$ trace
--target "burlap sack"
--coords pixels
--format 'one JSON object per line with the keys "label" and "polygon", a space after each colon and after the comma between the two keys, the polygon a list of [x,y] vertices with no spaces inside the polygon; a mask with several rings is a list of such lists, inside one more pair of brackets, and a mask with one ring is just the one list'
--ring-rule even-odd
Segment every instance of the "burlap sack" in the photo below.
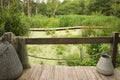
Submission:
{"label": "burlap sack", "polygon": [[5,41],[6,42],[1,42],[0,45],[0,80],[14,80],[19,77],[22,73],[23,69],[22,65],[14,48],[13,47],[9,42]]}

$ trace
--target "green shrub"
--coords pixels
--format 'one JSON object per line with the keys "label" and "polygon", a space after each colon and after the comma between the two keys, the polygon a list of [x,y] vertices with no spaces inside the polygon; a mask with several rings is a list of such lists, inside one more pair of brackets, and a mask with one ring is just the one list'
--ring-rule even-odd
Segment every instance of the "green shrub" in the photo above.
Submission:
{"label": "green shrub", "polygon": [[[79,66],[77,65],[82,66],[95,66],[97,62],[93,59],[95,58],[80,58],[80,60],[68,60],[66,61],[66,65],[71,66]],[[70,54],[66,57],[71,58],[79,58],[79,54]]]}
{"label": "green shrub", "polygon": [[[35,27],[44,28],[59,27],[63,27],[78,26],[90,26],[90,28],[93,27],[106,27],[109,29],[104,29],[103,32],[100,32],[104,35],[107,35],[111,33],[113,31],[120,31],[120,27],[119,29],[120,23],[120,19],[116,17],[112,16],[95,15],[64,15],[48,18],[50,17],[43,16],[39,14],[40,15],[31,16],[27,17],[29,16],[24,16],[23,19],[23,21],[29,23],[30,25],[30,27]],[[97,34],[99,34],[98,31]]]}
{"label": "green shrub", "polygon": [[81,66],[95,66],[96,65],[96,61],[92,58],[87,58],[83,59],[80,63]]}
{"label": "green shrub", "polygon": [[[79,60],[66,60],[66,64],[69,66],[75,66],[80,65],[81,59]],[[77,54],[68,54],[68,56],[66,57],[71,58],[79,58],[80,57],[79,54],[75,53]]]}
{"label": "green shrub", "polygon": [[2,31],[0,34],[3,34],[5,32],[12,32],[16,35],[18,36],[19,35],[25,35],[28,31],[28,27],[27,27],[25,22],[23,22],[21,18],[22,16],[20,9],[19,11],[19,6],[13,5],[12,5],[8,7],[1,13],[0,17],[0,21],[3,23],[0,23],[0,31]]}
{"label": "green shrub", "polygon": [[[4,31],[4,24],[6,23],[3,21],[2,16],[0,16],[0,37],[5,31]],[[1,14],[0,14],[1,15]]]}

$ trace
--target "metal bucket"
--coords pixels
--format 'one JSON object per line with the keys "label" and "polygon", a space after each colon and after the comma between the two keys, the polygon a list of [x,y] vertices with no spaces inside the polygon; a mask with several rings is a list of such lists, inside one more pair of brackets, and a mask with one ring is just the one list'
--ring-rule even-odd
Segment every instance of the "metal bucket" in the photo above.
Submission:
{"label": "metal bucket", "polygon": [[96,69],[98,72],[104,75],[112,75],[113,73],[114,68],[112,62],[111,56],[106,54],[102,55],[97,64]]}
{"label": "metal bucket", "polygon": [[18,56],[14,48],[9,42],[5,41],[5,42],[0,43],[0,80],[15,80],[22,74],[23,68]]}

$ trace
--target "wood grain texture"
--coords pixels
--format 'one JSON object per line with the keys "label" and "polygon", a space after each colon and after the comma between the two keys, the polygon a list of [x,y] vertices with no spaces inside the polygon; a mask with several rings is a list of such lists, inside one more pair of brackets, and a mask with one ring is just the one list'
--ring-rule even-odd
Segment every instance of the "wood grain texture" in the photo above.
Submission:
{"label": "wood grain texture", "polygon": [[90,44],[103,43],[112,43],[113,40],[112,37],[92,37],[86,38],[88,37],[84,38],[25,38],[26,45],[27,44]]}
{"label": "wood grain texture", "polygon": [[40,65],[35,65],[30,69],[28,69],[24,71],[20,78],[16,79],[19,80],[120,80],[120,71],[116,70],[114,70],[114,74],[111,76],[105,76],[101,74],[100,74],[96,71],[96,67],[92,66],[70,66],[72,67],[68,66],[56,66]]}
{"label": "wood grain texture", "polygon": [[113,33],[113,41],[111,45],[111,50],[110,48],[111,51],[111,55],[112,61],[114,68],[116,65],[116,59],[118,52],[118,45],[119,33]]}

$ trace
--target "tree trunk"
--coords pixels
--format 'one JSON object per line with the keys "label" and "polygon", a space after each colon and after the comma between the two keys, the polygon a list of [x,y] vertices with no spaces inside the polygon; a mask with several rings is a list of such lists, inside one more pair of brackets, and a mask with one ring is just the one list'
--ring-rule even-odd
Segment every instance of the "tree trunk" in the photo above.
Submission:
{"label": "tree trunk", "polygon": [[53,15],[54,17],[57,10],[59,3],[59,2],[60,1],[56,0],[55,1],[54,3],[55,7],[53,11]]}
{"label": "tree trunk", "polygon": [[38,9],[36,5],[36,16],[38,13]]}
{"label": "tree trunk", "polygon": [[56,10],[57,12],[58,5],[57,3],[53,12],[53,16],[55,16]]}
{"label": "tree trunk", "polygon": [[24,4],[24,0],[23,1],[23,2],[21,2],[22,11],[24,12]]}
{"label": "tree trunk", "polygon": [[8,0],[8,8],[10,5],[10,0]]}
{"label": "tree trunk", "polygon": [[3,0],[1,0],[1,11],[3,11]]}
{"label": "tree trunk", "polygon": [[30,0],[28,0],[27,4],[28,10],[28,16],[30,16]]}

